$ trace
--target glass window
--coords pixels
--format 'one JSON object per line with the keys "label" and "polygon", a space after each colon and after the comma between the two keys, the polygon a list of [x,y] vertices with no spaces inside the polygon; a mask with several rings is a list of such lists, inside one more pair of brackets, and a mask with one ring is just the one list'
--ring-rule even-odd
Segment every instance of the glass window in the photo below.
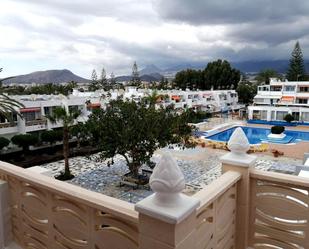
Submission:
{"label": "glass window", "polygon": [[286,91],[293,92],[295,91],[295,86],[285,86],[284,90]]}
{"label": "glass window", "polygon": [[302,115],[302,121],[307,121],[308,123],[309,119],[309,112],[303,112]]}
{"label": "glass window", "polygon": [[284,120],[284,117],[289,113],[286,111],[277,111],[277,117],[276,115],[277,119],[278,120]]}
{"label": "glass window", "polygon": [[267,120],[267,112],[268,111],[265,110],[261,111],[261,115],[260,119],[263,120]]}
{"label": "glass window", "polygon": [[271,120],[276,120],[275,115],[275,111],[271,111]]}

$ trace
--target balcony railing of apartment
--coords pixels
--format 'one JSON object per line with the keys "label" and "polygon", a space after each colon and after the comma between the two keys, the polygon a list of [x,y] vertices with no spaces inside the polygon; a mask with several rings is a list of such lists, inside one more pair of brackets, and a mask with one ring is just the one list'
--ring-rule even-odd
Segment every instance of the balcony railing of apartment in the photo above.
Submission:
{"label": "balcony railing of apartment", "polygon": [[47,176],[35,174],[19,167],[1,162],[0,173],[2,181],[0,185],[1,200],[0,217],[1,225],[0,232],[0,248],[4,248],[11,240],[17,242],[21,248],[51,248],[128,249],[215,249],[276,248],[296,249],[309,248],[309,195],[309,180],[301,177],[261,171],[250,168],[257,157],[246,154],[249,144],[241,130],[237,129],[229,142],[230,152],[222,157],[222,176],[191,197],[179,193],[184,187],[184,177],[174,160],[166,155],[156,167],[149,183],[155,193],[135,205],[122,201],[63,182],[55,180]]}
{"label": "balcony railing of apartment", "polygon": [[47,124],[47,120],[45,119],[39,119],[41,120],[36,120],[26,121],[26,126],[32,126],[41,125],[45,125]]}
{"label": "balcony railing of apartment", "polygon": [[9,122],[5,123],[0,123],[0,130],[2,128],[6,128],[13,127],[17,126],[17,122]]}

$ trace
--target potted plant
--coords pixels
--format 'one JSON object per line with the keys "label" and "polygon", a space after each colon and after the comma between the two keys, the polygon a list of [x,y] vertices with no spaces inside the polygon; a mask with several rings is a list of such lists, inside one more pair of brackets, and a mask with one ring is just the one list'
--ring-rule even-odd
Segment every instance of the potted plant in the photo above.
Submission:
{"label": "potted plant", "polygon": [[284,126],[274,126],[272,127],[271,128],[271,132],[268,136],[268,138],[273,139],[283,139],[286,135],[284,134],[285,128]]}

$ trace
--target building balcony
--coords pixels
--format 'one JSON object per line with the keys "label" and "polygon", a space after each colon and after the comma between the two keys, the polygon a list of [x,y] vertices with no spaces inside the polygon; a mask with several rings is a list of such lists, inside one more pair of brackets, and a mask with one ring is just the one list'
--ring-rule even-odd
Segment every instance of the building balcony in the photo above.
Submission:
{"label": "building balcony", "polygon": [[45,119],[38,119],[40,120],[36,120],[26,121],[25,124],[26,128],[26,132],[30,132],[39,130],[43,130],[47,128],[47,120]]}
{"label": "building balcony", "polygon": [[14,133],[18,132],[17,122],[8,122],[6,123],[0,123],[0,134],[7,134]]}
{"label": "building balcony", "polygon": [[168,159],[159,165],[150,184],[155,193],[135,205],[72,185],[1,161],[0,168],[0,196],[2,205],[0,211],[0,231],[4,231],[0,237],[0,249],[13,242],[23,248],[44,248],[135,249],[188,249],[233,248],[237,249],[256,248],[309,248],[309,198],[308,194],[309,182],[307,178],[257,170],[250,167],[256,158],[245,153],[246,142],[240,143],[240,135],[235,143],[231,143],[231,152],[222,157],[222,176],[192,196],[186,196],[180,192],[184,183],[184,178]]}

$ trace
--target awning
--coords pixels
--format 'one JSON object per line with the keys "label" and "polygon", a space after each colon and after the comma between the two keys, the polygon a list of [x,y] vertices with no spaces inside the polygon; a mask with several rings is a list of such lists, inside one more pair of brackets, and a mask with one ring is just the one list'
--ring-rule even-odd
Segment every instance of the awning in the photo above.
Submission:
{"label": "awning", "polygon": [[101,103],[91,103],[86,106],[89,108],[93,108],[91,109],[96,108],[100,108],[101,107]]}
{"label": "awning", "polygon": [[39,107],[34,107],[32,108],[22,108],[20,109],[20,113],[35,112],[40,112],[41,110],[41,108]]}
{"label": "awning", "polygon": [[289,102],[293,102],[294,101],[294,97],[292,96],[283,96],[281,99],[281,101]]}
{"label": "awning", "polygon": [[170,98],[173,100],[180,100],[180,96],[174,95]]}

